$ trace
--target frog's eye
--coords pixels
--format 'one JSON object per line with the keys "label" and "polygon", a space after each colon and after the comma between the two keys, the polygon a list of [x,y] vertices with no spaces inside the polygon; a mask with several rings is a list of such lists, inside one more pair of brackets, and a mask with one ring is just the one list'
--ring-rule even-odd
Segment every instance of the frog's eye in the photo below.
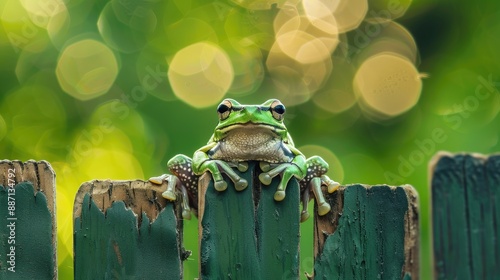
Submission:
{"label": "frog's eye", "polygon": [[231,101],[225,100],[218,106],[217,110],[218,116],[219,114],[219,119],[222,120],[226,119],[230,114],[232,107]]}
{"label": "frog's eye", "polygon": [[271,110],[272,115],[275,119],[280,121],[283,119],[285,111],[286,111],[285,106],[279,101],[277,100],[272,103],[270,108]]}

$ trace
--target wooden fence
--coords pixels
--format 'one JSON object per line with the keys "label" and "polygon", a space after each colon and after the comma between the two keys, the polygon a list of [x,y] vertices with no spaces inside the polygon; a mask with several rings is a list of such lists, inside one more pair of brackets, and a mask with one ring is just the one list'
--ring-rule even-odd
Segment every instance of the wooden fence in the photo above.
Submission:
{"label": "wooden fence", "polygon": [[432,165],[433,176],[431,181],[432,201],[434,267],[436,279],[498,279],[500,271],[500,155],[489,156],[463,154],[455,155],[444,153],[436,156]]}
{"label": "wooden fence", "polygon": [[[74,255],[75,279],[183,279],[182,263],[190,254],[182,246],[181,204],[168,202],[161,195],[167,185],[158,186],[142,181],[96,181],[82,183],[75,199],[74,210]],[[270,186],[260,186],[253,164],[243,175],[252,186],[238,193],[231,185],[222,193],[213,188],[210,176],[201,177],[199,195],[199,212],[200,279],[297,279],[306,272],[299,271],[300,255],[299,249],[300,233],[299,187],[296,181],[290,181],[285,201],[276,202],[273,198],[277,178]],[[369,186],[356,184],[342,187],[334,193],[324,195],[333,208],[331,212],[321,217],[314,214],[314,272],[309,279],[419,279],[419,230],[417,194],[411,186]],[[490,279],[499,273],[499,227],[500,156],[450,155],[438,155],[432,166],[431,176],[435,279]],[[57,279],[55,205],[55,186],[54,173],[47,162],[21,161],[0,161],[0,279]]]}

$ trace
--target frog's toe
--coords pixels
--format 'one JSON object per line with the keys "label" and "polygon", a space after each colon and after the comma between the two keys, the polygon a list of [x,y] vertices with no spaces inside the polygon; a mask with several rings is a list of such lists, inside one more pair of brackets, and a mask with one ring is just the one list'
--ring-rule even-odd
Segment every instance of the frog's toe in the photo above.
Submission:
{"label": "frog's toe", "polygon": [[265,173],[261,173],[259,176],[259,180],[265,185],[270,185],[272,180],[272,178],[269,174]]}
{"label": "frog's toe", "polygon": [[325,215],[331,210],[331,206],[327,203],[325,202],[318,205],[318,213],[320,216],[324,216]]}
{"label": "frog's toe", "polygon": [[249,166],[247,162],[240,162],[237,164],[237,168],[240,172],[244,172],[248,170],[248,166]]}
{"label": "frog's toe", "polygon": [[303,210],[301,213],[300,222],[302,222],[306,221],[309,217],[310,215],[308,211],[307,210]]}
{"label": "frog's toe", "polygon": [[161,185],[166,178],[168,176],[165,174],[163,175],[149,178],[148,181],[154,184]]}
{"label": "frog's toe", "polygon": [[276,191],[274,195],[274,199],[277,201],[281,201],[285,199],[286,194],[284,190],[279,190],[277,191]]}
{"label": "frog's toe", "polygon": [[340,186],[340,183],[335,181],[331,179],[326,175],[322,175],[321,178],[321,184],[327,186],[327,189],[328,193],[332,193],[336,191]]}
{"label": "frog's toe", "polygon": [[220,181],[216,181],[214,184],[215,189],[218,191],[223,191],[227,189],[227,183],[225,181],[221,180]]}
{"label": "frog's toe", "polygon": [[340,184],[340,183],[332,181],[332,183],[328,184],[328,193],[332,193],[336,191],[339,188]]}
{"label": "frog's toe", "polygon": [[248,186],[248,182],[244,179],[240,178],[240,180],[236,182],[235,183],[234,185],[236,190],[238,191],[242,191],[243,190]]}
{"label": "frog's toe", "polygon": [[175,201],[176,199],[176,195],[175,191],[170,190],[166,190],[166,191],[162,193],[162,196],[167,199],[171,201]]}
{"label": "frog's toe", "polygon": [[272,167],[270,163],[268,162],[261,161],[259,164],[260,169],[264,172],[266,172],[270,170],[271,170]]}
{"label": "frog's toe", "polygon": [[190,220],[191,218],[191,211],[186,209],[182,211],[182,215],[183,219],[185,219]]}

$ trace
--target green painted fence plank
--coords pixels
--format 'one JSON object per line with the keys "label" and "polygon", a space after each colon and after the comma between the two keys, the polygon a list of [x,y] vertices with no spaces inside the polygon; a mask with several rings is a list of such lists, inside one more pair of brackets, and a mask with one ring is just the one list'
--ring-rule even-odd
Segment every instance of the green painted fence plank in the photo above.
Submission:
{"label": "green painted fence plank", "polygon": [[434,262],[435,275],[437,279],[493,279],[500,275],[499,240],[500,223],[498,223],[500,202],[500,156],[485,157],[481,155],[440,153],[436,156],[432,168],[432,178],[431,182],[433,230]]}
{"label": "green painted fence plank", "polygon": [[181,245],[182,225],[178,215],[179,211],[177,205],[166,201],[160,196],[165,186],[158,187],[142,181],[93,181],[82,185],[75,200],[74,237],[74,254],[75,279],[182,279],[182,260],[187,256]]}
{"label": "green painted fence plank", "polygon": [[33,161],[26,162],[2,160],[0,164],[0,279],[57,279],[56,240],[55,200],[55,176],[50,164],[44,161],[37,162]]}
{"label": "green painted fence plank", "polygon": [[238,173],[249,182],[249,186],[243,191],[236,191],[231,181],[227,178],[228,188],[222,192],[216,191],[208,173],[201,178],[199,202],[200,244],[200,271],[202,279],[299,279],[299,223],[300,219],[299,202],[299,187],[296,181],[292,180],[287,187],[285,200],[277,203],[273,197],[277,187],[279,178],[275,178],[270,186],[263,186],[258,179],[258,168],[254,163],[250,163],[249,169],[244,173]]}
{"label": "green painted fence plank", "polygon": [[346,187],[342,187],[334,193],[326,195],[328,202],[333,206],[331,213],[324,216],[315,216],[315,254],[314,279],[418,279],[418,227],[417,198],[416,193],[411,186],[397,187],[352,185]]}
{"label": "green painted fence plank", "polygon": [[257,214],[257,236],[261,270],[261,279],[299,279],[299,273],[300,211],[299,206],[300,202],[299,189],[299,184],[294,180],[289,183],[286,191],[287,195],[284,201],[278,202],[274,201],[274,194],[277,188],[279,181],[277,177],[270,186],[261,186],[261,191]]}

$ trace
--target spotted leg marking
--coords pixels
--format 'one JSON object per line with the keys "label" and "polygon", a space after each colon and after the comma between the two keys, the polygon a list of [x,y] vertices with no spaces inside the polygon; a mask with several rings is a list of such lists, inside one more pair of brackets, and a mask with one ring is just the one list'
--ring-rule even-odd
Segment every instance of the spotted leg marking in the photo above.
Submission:
{"label": "spotted leg marking", "polygon": [[307,202],[309,198],[309,193],[313,192],[318,208],[318,214],[321,216],[325,215],[331,210],[331,206],[326,202],[320,186],[326,186],[330,194],[337,190],[340,184],[332,180],[325,174],[328,170],[328,165],[320,156],[314,156],[306,160],[307,174],[304,179],[299,182],[302,198],[303,209],[301,215],[301,222],[305,221],[309,216],[307,208]]}
{"label": "spotted leg marking", "polygon": [[167,190],[161,195],[165,198],[172,201],[176,200],[178,192],[176,190],[180,192],[182,199],[182,206],[183,210],[182,215],[184,219],[190,219],[191,208],[197,212],[198,196],[198,180],[200,176],[194,174],[192,170],[192,160],[185,155],[179,154],[170,159],[167,164],[168,169],[174,175],[164,174],[160,176],[150,178],[149,181],[155,184],[162,184],[165,180],[167,183]]}

